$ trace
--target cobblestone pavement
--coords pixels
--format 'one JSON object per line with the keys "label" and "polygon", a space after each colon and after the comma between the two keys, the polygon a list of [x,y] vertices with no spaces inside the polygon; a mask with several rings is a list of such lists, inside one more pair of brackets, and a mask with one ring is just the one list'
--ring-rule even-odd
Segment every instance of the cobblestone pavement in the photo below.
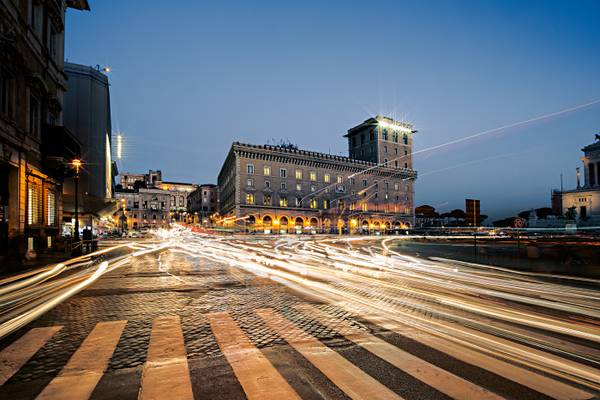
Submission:
{"label": "cobblestone pavement", "polygon": [[[290,392],[307,399],[384,398],[429,399],[462,398],[503,398],[534,399],[559,398],[593,398],[593,393],[554,382],[562,392],[554,396],[533,384],[505,377],[493,368],[478,368],[471,363],[427,344],[407,329],[401,334],[355,316],[332,304],[323,304],[273,281],[234,267],[176,251],[166,251],[156,254],[147,254],[106,275],[80,293],[54,308],[32,323],[0,341],[0,385],[2,376],[2,354],[33,328],[63,326],[0,387],[0,399],[27,399],[53,392],[47,390],[79,351],[86,348],[86,339],[100,322],[127,321],[101,378],[86,396],[73,398],[122,399],[144,397],[139,388],[147,372],[149,351],[156,329],[156,321],[166,321],[160,317],[179,317],[194,398],[269,398],[263,393],[252,393],[254,383],[249,384],[233,358],[240,351],[255,355],[249,358],[261,372],[259,379],[273,379],[272,388],[290,386]],[[218,340],[215,319],[226,324],[229,317],[247,338],[250,344],[229,354],[224,343],[230,330]],[[450,378],[456,380],[458,389],[447,387],[439,368],[451,371]],[[330,361],[310,358],[316,353],[329,355]],[[406,360],[388,359],[384,354],[392,345],[391,354]],[[263,308],[274,312],[273,320],[266,319]],[[330,317],[333,322],[327,323],[319,317],[319,311]],[[316,310],[312,313],[298,307],[313,305]],[[344,374],[355,366],[359,367],[352,377]],[[284,320],[296,328],[284,328]],[[242,346],[239,337],[234,346]],[[426,377],[430,368],[433,378]],[[161,398],[174,398],[165,393]],[[274,367],[277,373],[268,372]],[[183,393],[175,398],[185,398]]]}

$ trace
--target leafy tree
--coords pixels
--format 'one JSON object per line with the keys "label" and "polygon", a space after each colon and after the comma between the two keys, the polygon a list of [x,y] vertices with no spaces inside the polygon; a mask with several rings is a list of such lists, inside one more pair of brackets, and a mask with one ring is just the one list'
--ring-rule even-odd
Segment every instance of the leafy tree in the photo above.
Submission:
{"label": "leafy tree", "polygon": [[565,213],[565,218],[569,220],[574,220],[577,218],[577,214],[576,207],[574,206],[570,207],[569,207]]}
{"label": "leafy tree", "polygon": [[530,215],[530,211],[528,209],[527,211],[523,211],[518,214],[518,217],[526,219],[528,219]]}
{"label": "leafy tree", "polygon": [[493,223],[492,223],[494,227],[511,227],[514,225],[515,217],[510,217],[499,220],[493,221]]}
{"label": "leafy tree", "polygon": [[463,210],[459,209],[455,209],[450,212],[450,216],[456,220],[461,219],[466,219],[466,214]]}
{"label": "leafy tree", "polygon": [[552,208],[548,207],[543,207],[535,210],[538,217],[538,218],[542,219],[546,219],[548,216],[553,215],[553,211]]}

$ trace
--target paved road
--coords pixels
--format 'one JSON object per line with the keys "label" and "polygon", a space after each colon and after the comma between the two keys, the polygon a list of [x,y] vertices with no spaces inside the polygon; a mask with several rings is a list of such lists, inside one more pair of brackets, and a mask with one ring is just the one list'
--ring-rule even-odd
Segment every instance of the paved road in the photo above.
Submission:
{"label": "paved road", "polygon": [[[600,388],[600,293],[597,281],[520,274],[447,260],[420,260],[388,250],[391,242],[382,239],[210,237],[174,230],[127,258],[121,254],[104,258],[103,273],[90,280],[102,263],[87,263],[81,271],[73,269],[31,285],[44,293],[40,305],[83,282],[82,290],[41,313],[38,318],[0,340],[0,398],[5,399],[241,399],[245,398],[362,399],[503,399],[590,399],[598,396]],[[3,288],[11,282],[0,285],[3,325],[12,321]],[[19,317],[19,308],[12,307],[12,315]],[[29,305],[24,316],[36,309]]]}

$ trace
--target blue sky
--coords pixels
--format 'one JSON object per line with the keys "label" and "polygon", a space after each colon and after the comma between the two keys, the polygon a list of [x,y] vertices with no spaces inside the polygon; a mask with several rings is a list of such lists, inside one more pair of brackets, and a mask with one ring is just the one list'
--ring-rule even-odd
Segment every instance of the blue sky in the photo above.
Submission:
{"label": "blue sky", "polygon": [[[198,182],[214,182],[232,140],[264,144],[271,139],[289,139],[303,148],[346,155],[345,130],[378,113],[409,121],[416,126],[415,150],[424,149],[491,129],[600,99],[600,2],[590,1],[438,1],[416,2],[382,1],[228,2],[127,0],[119,1],[91,1],[92,12],[67,11],[66,56],[72,63],[110,65],[113,129],[123,132],[127,148],[119,170],[138,171],[161,168],[165,179]],[[562,172],[566,188],[575,186],[575,168],[580,164],[580,148],[593,141],[594,134],[600,132],[600,104],[581,109],[415,156],[415,167],[421,175],[416,187],[416,204],[432,204],[442,211],[464,207],[465,197],[482,199],[482,211],[497,219],[531,207],[549,206],[550,188],[559,186]]]}

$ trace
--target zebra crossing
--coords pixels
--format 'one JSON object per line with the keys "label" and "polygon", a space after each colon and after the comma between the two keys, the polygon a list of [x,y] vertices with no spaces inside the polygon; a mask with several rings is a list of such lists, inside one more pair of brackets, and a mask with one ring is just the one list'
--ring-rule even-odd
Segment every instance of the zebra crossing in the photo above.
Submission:
{"label": "zebra crossing", "polygon": [[[476,383],[410,353],[373,334],[360,330],[346,320],[333,316],[312,305],[300,304],[295,306],[296,311],[333,331],[393,367],[450,398],[496,400],[506,397],[494,392],[492,381],[489,386]],[[353,399],[403,399],[400,395],[337,351],[312,335],[282,313],[273,309],[254,309],[254,314],[346,396]],[[227,311],[205,314],[217,344],[248,399],[301,399],[300,395],[262,350],[255,346],[240,324]],[[153,320],[146,360],[143,366],[138,391],[138,399],[199,399],[194,393],[180,316],[161,316]],[[91,398],[98,384],[103,377],[127,324],[125,320],[98,322],[62,369],[37,395],[37,399],[83,400]],[[371,321],[381,327],[412,339],[463,362],[485,370],[539,393],[541,397],[560,399],[594,399],[596,394],[564,382],[465,347],[461,347],[430,335],[406,329],[390,321],[378,319]],[[62,327],[53,326],[42,328],[33,328],[0,352],[0,387],[9,381]]]}

